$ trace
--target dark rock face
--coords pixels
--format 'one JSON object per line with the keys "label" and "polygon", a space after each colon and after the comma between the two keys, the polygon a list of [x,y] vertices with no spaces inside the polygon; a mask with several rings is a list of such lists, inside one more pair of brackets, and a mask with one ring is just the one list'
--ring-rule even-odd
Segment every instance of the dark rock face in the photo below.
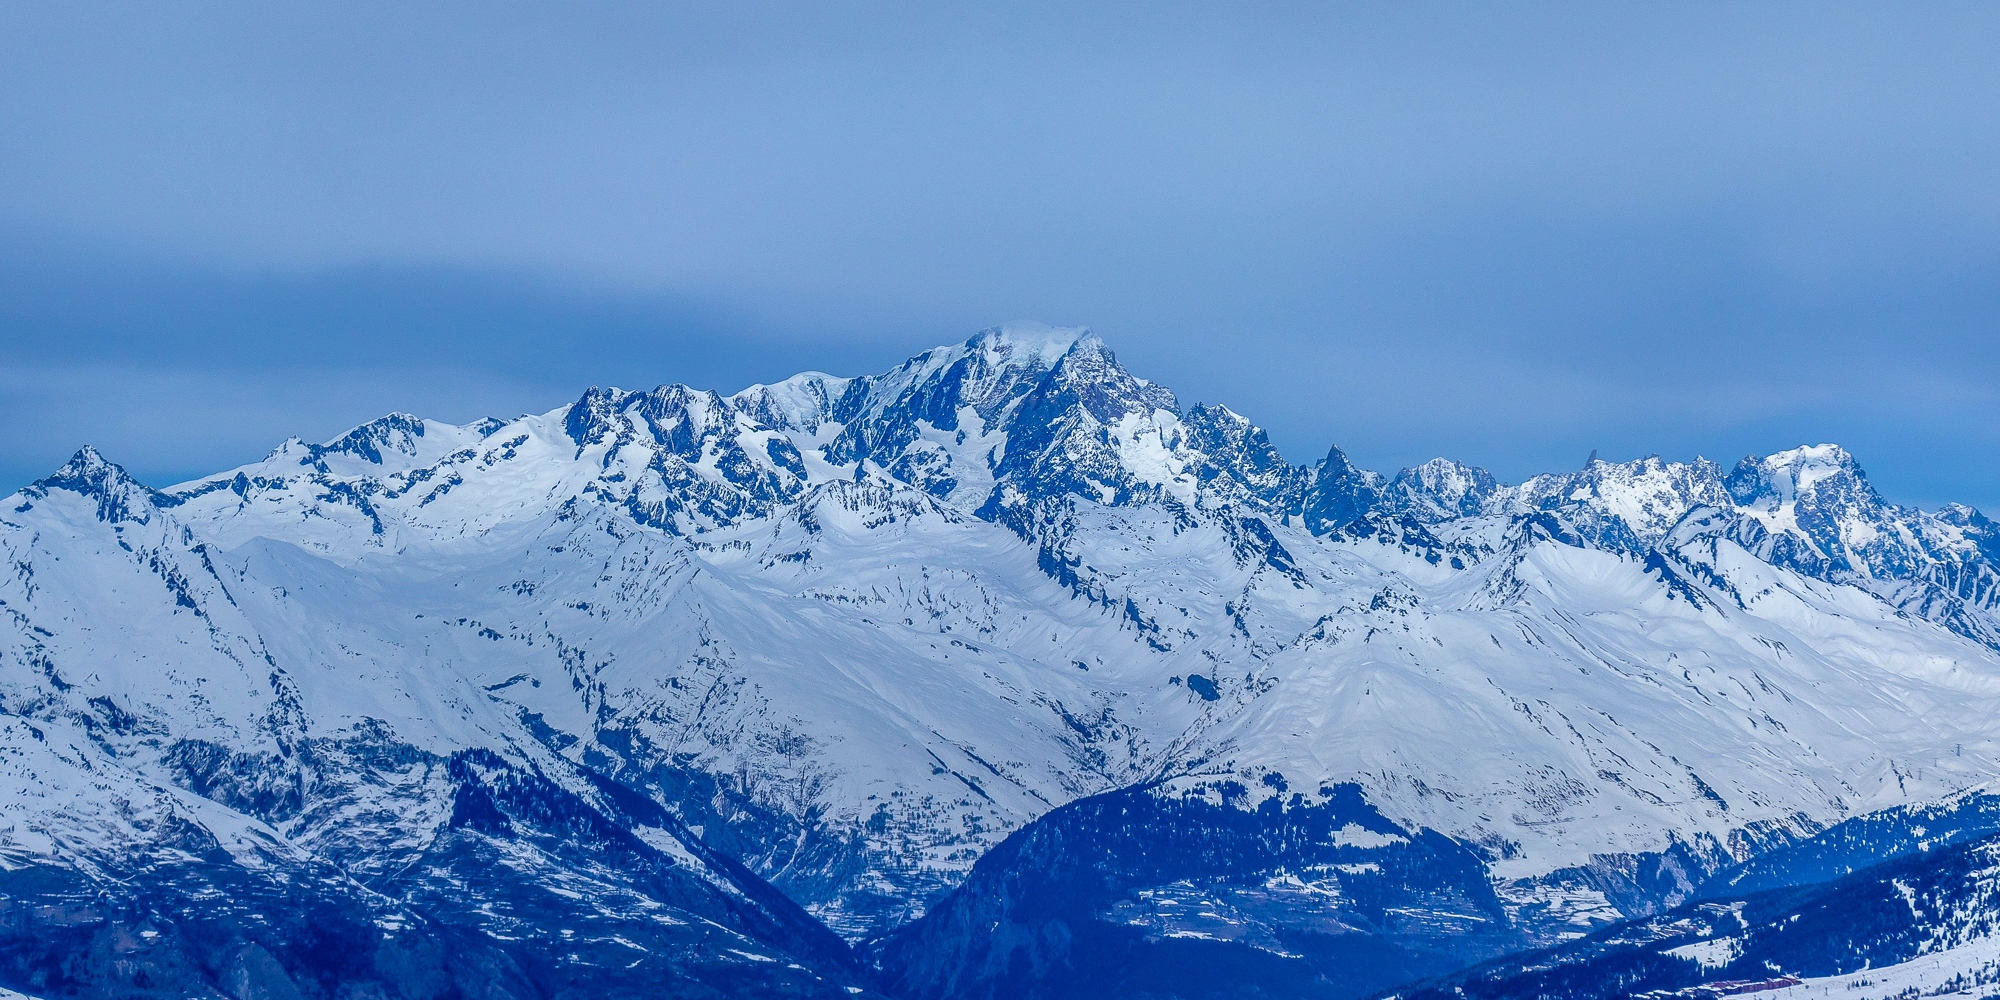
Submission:
{"label": "dark rock face", "polygon": [[[673,384],[643,394],[593,388],[571,406],[564,429],[579,448],[609,440],[613,443],[603,460],[609,468],[629,446],[639,442],[648,457],[636,483],[619,491],[634,522],[677,534],[703,524],[726,523],[767,514],[802,491],[805,470],[794,446],[751,441],[751,434],[771,429],[757,423],[755,415],[716,393]],[[760,449],[768,461],[754,459],[750,448]],[[705,466],[714,470],[713,478],[700,470]]]}
{"label": "dark rock face", "polygon": [[1011,419],[1008,450],[994,472],[1029,497],[1075,495],[1098,498],[1108,488],[1112,503],[1129,503],[1145,493],[1144,488],[1124,467],[1104,436],[1104,428],[1131,414],[1145,414],[1154,410],[1177,411],[1177,404],[1168,390],[1142,381],[1127,373],[1100,342],[1080,341],[1023,400]]}
{"label": "dark rock face", "polygon": [[1303,476],[1301,486],[1287,513],[1299,518],[1306,527],[1315,534],[1324,534],[1362,517],[1377,507],[1382,499],[1379,477],[1354,467],[1336,446],[1331,449],[1321,463]]}
{"label": "dark rock face", "polygon": [[[1406,831],[1385,820],[1350,786],[1323,790],[1311,803],[1299,794],[1270,796],[1255,810],[1228,803],[1247,790],[1227,781],[1185,795],[1135,788],[1092,797],[1055,810],[982,857],[968,881],[936,905],[925,918],[874,943],[872,951],[890,989],[914,998],[1219,997],[1355,997],[1521,945],[1472,850],[1433,831]],[[1284,778],[1274,773],[1265,783],[1282,789]]]}

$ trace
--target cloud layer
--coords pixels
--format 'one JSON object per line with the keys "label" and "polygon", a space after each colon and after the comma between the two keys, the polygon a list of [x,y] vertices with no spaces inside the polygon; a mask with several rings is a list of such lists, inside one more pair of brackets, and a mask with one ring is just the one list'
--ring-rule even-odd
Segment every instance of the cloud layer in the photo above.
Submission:
{"label": "cloud layer", "polygon": [[1898,500],[2000,505],[2000,348],[2000,64],[1989,57],[2000,15],[1993,7],[1355,8],[1024,8],[734,6],[693,13],[617,3],[587,8],[326,5],[152,9],[75,5],[10,11],[0,54],[0,474],[18,486],[88,439],[155,480],[250,459],[288,432],[323,437],[392,407],[453,418],[551,408],[591,383],[737,385],[807,367],[861,372],[1016,316],[1093,326],[1135,370],[1265,422],[1295,461],[1335,444],[1381,469],[1448,453],[1516,479],[1588,454],[1734,457],[1823,439],[1845,442]]}

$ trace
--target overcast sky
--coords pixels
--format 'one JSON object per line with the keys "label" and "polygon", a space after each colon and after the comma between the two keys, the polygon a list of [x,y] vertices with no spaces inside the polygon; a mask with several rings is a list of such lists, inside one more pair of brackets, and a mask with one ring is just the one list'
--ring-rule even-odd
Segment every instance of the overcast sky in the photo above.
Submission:
{"label": "overcast sky", "polygon": [[104,4],[0,0],[0,489],[42,476],[87,441],[158,485],[255,459],[288,434],[321,440],[390,409],[455,421],[555,408],[593,384],[735,388],[809,368],[863,374],[1015,317],[1091,327],[1139,374],[1253,417],[1295,462],[1338,444],[1362,465],[1388,471],[1442,454],[1489,467],[1508,482],[1602,456],[1734,459],[1821,440],[1847,444],[1891,499],[1931,506],[1953,498],[2000,509],[2000,5],[1171,5],[882,4]]}

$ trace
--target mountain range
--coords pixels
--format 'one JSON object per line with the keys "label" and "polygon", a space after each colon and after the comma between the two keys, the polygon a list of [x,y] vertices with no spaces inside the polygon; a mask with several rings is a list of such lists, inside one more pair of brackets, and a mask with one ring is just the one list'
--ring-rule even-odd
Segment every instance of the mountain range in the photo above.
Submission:
{"label": "mountain range", "polygon": [[[671,385],[644,392],[594,388],[552,412],[456,425],[393,413],[323,444],[287,439],[261,461],[182,484],[149,488],[90,447],[0,507],[0,986],[38,997],[1105,996],[1361,997],[1382,991],[1599,996],[1696,990],[1719,975],[1777,990],[1912,961],[1971,985],[1994,960],[1990,834],[2000,832],[2000,526],[1962,504],[1928,512],[1884,501],[1847,451],[1822,443],[1735,462],[1599,461],[1513,485],[1444,458],[1388,476],[1356,468],[1337,447],[1315,464],[1291,465],[1250,420],[1220,405],[1184,405],[1085,332],[1015,323],[862,378],[809,373],[728,395]],[[1853,900],[1901,901],[1843,947],[1796,945]]]}

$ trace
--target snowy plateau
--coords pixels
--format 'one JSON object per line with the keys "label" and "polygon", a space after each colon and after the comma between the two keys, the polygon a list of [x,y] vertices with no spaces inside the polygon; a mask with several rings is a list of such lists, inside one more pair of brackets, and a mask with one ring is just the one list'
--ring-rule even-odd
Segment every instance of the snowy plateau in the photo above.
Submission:
{"label": "snowy plateau", "polygon": [[260,462],[163,489],[142,485],[92,448],[0,504],[0,996],[308,998],[1616,996],[1900,997],[1999,994],[2000,708],[2000,527],[1964,505],[1929,512],[1886,503],[1839,446],[1811,445],[1735,463],[1600,462],[1511,485],[1447,459],[1387,476],[1355,468],[1337,448],[1313,465],[1290,465],[1252,422],[1221,406],[1185,406],[1086,333],[1017,323],[862,378],[808,373],[727,396],[675,385],[642,392],[595,388],[545,414],[453,425],[393,413],[324,444],[287,439]]}

